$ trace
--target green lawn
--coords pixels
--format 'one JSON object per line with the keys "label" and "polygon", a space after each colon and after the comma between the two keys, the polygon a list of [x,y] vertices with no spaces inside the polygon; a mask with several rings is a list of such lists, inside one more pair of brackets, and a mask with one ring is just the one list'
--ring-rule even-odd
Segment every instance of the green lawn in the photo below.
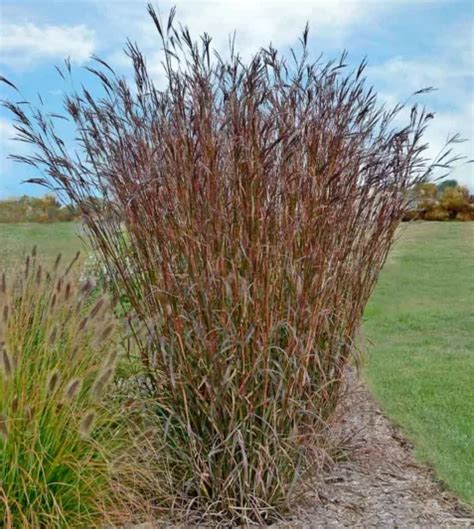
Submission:
{"label": "green lawn", "polygon": [[365,316],[364,334],[371,341],[365,374],[369,385],[385,412],[400,425],[415,444],[418,458],[432,465],[441,479],[464,500],[474,505],[474,223],[417,223],[403,227],[403,233],[390,255]]}
{"label": "green lawn", "polygon": [[39,258],[47,265],[52,264],[60,251],[63,255],[64,261],[72,259],[79,249],[84,256],[84,245],[80,237],[81,231],[80,224],[73,222],[66,222],[62,223],[42,224],[27,223],[21,224],[0,224],[0,270],[11,270],[23,261],[24,257],[32,250],[33,246],[37,245]]}
{"label": "green lawn", "polygon": [[[445,483],[467,502],[474,503],[474,223],[433,223],[404,224],[401,236],[390,255],[365,316],[364,333],[371,343],[365,375],[373,392],[387,414],[402,427],[416,445],[419,459],[431,463]],[[84,251],[84,245],[79,237],[80,227],[75,223],[59,223],[50,225],[30,224],[9,225],[0,223],[0,269],[11,268],[36,244],[41,259],[52,262],[60,250],[68,260],[79,250]]]}

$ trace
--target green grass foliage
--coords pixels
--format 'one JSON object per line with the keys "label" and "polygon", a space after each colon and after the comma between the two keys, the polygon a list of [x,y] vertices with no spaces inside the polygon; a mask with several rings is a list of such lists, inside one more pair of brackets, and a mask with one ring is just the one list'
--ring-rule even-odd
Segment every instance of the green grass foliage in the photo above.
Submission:
{"label": "green grass foliage", "polygon": [[1,314],[0,339],[0,525],[8,529],[27,528],[91,528],[101,520],[106,510],[113,511],[114,489],[110,471],[110,463],[123,447],[122,426],[111,406],[104,406],[103,396],[114,374],[116,350],[111,339],[116,323],[108,314],[106,299],[92,301],[87,288],[79,288],[71,276],[58,268],[50,272],[44,271],[33,253],[27,260],[23,271],[9,281],[3,274],[0,287],[0,304]]}

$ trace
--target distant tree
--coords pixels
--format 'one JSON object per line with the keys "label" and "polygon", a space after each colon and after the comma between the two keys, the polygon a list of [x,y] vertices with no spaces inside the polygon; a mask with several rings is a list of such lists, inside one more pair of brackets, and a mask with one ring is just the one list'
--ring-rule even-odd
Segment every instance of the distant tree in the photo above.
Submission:
{"label": "distant tree", "polygon": [[440,199],[440,207],[444,209],[448,212],[451,219],[456,218],[456,214],[469,210],[469,192],[467,188],[462,186],[458,186],[454,187],[450,186],[445,188]]}
{"label": "distant tree", "polygon": [[458,184],[457,180],[453,179],[448,179],[441,182],[437,185],[438,194],[441,196],[445,190],[445,189],[458,187],[459,184]]}

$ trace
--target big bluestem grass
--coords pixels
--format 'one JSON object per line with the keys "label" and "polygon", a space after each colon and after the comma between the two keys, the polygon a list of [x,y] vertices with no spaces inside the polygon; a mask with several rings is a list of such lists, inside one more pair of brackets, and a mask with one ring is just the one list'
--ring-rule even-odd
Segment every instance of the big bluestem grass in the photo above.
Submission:
{"label": "big bluestem grass", "polygon": [[121,464],[128,466],[125,456],[131,449],[126,416],[109,400],[106,405],[101,397],[106,393],[114,367],[114,331],[109,330],[104,338],[104,330],[115,326],[114,320],[108,313],[105,300],[92,302],[90,290],[78,287],[72,274],[57,269],[46,273],[37,261],[35,253],[26,260],[24,270],[9,280],[3,276],[0,294],[0,306],[4,315],[0,325],[0,525],[6,529],[75,528],[90,528],[121,513],[131,496],[126,498],[125,487],[119,489],[114,480]]}
{"label": "big bluestem grass", "polygon": [[72,93],[65,99],[65,116],[76,128],[81,156],[75,158],[55,131],[54,118],[39,109],[6,103],[15,116],[19,137],[35,147],[35,155],[19,159],[45,171],[46,177],[32,180],[55,188],[80,208],[94,246],[114,285],[146,332],[133,331],[144,369],[155,412],[156,441],[167,469],[166,486],[156,499],[160,504],[198,511],[222,521],[269,520],[285,508],[305,470],[323,462],[329,450],[327,431],[341,394],[344,370],[350,360],[364,309],[406,208],[409,186],[429,177],[435,168],[450,166],[449,151],[432,163],[425,159],[424,133],[432,115],[414,106],[402,126],[403,106],[384,108],[365,81],[365,63],[348,72],[345,53],[339,60],[326,63],[310,61],[307,30],[302,34],[302,49],[285,60],[270,46],[245,63],[231,46],[228,60],[212,54],[208,35],[196,44],[185,29],[176,29],[172,16],[164,26],[151,6],[149,12],[163,43],[165,88],[155,88],[142,53],[130,42],[126,48],[136,75],[133,89],[100,58],[89,70],[101,83],[103,94]]}

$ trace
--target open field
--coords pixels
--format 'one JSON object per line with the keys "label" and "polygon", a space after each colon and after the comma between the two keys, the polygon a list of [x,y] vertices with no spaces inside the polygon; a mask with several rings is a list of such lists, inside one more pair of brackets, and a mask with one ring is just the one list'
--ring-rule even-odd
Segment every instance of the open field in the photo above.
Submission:
{"label": "open field", "polygon": [[[386,413],[401,426],[416,445],[418,458],[433,465],[441,479],[464,500],[474,504],[474,386],[472,382],[474,378],[474,223],[432,223],[404,225],[402,235],[391,253],[371,302],[366,312],[364,333],[371,343],[365,374],[370,387]],[[77,250],[84,252],[84,244],[80,237],[80,226],[76,223],[0,225],[0,268],[11,268],[36,244],[41,258],[51,263],[60,250],[66,258],[72,258]]]}
{"label": "open field", "polygon": [[366,311],[365,334],[372,343],[365,373],[370,387],[386,413],[403,428],[415,445],[417,457],[435,467],[439,477],[464,500],[474,504],[474,245],[474,223],[417,223],[408,226],[394,248],[382,274],[371,302]]}
{"label": "open field", "polygon": [[53,263],[58,253],[61,252],[65,261],[72,259],[77,251],[81,251],[82,257],[85,257],[85,245],[81,237],[81,229],[80,224],[73,222],[63,222],[48,224],[27,223],[17,224],[0,224],[0,269],[7,270],[14,268],[32,249],[35,244],[38,249],[38,254],[43,262],[47,265]]}

